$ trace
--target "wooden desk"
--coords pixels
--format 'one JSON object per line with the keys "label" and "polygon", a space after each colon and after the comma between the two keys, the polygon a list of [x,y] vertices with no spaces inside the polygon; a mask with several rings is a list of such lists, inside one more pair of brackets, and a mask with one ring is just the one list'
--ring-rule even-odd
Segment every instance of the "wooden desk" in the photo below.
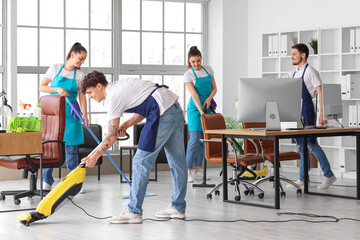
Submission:
{"label": "wooden desk", "polygon": [[16,155],[37,154],[42,154],[42,132],[25,132],[23,133],[0,133],[0,155]]}
{"label": "wooden desk", "polygon": [[[222,164],[223,172],[223,201],[249,205],[266,207],[280,209],[280,192],[279,188],[280,184],[279,175],[279,140],[287,138],[304,138],[304,145],[307,146],[307,137],[318,137],[341,136],[356,136],[356,150],[360,149],[360,128],[348,128],[309,129],[297,130],[267,131],[261,130],[237,129],[230,129],[208,130],[204,131],[208,134],[218,134],[222,135],[222,154],[223,160]],[[237,202],[228,200],[227,176],[226,166],[227,164],[226,141],[228,137],[239,138],[274,140],[274,169],[275,185],[274,192],[275,190],[274,205],[267,205],[248,202]],[[304,161],[304,179],[305,183],[304,188],[304,193],[311,194],[356,199],[360,199],[360,151],[356,151],[356,197],[337,195],[315,192],[309,192],[308,187],[308,161]],[[308,148],[304,146],[303,155],[308,156]]]}
{"label": "wooden desk", "polygon": [[[41,179],[40,183],[42,183],[42,132],[25,132],[23,133],[0,133],[0,156],[21,155],[40,155],[40,175]],[[42,199],[43,193],[42,184],[40,184],[40,195]]]}

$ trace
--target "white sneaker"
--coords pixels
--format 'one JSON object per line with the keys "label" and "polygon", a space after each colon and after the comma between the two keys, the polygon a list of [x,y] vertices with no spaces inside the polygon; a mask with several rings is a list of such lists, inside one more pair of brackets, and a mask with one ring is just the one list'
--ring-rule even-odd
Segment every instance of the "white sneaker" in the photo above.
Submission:
{"label": "white sneaker", "polygon": [[[304,186],[304,182],[300,180],[298,180],[294,183],[296,184],[300,187],[303,188]],[[291,184],[287,184],[287,187],[290,188],[295,188],[295,186]],[[308,184],[308,187],[310,187],[310,181]]]}
{"label": "white sneaker", "polygon": [[43,190],[48,191],[50,191],[52,187],[53,186],[46,182],[43,182],[43,186],[42,184],[43,188]]}
{"label": "white sneaker", "polygon": [[180,212],[171,205],[173,204],[171,204],[164,210],[156,212],[156,217],[161,218],[172,218],[181,219],[185,219],[185,213],[182,213]]}
{"label": "white sneaker", "polygon": [[79,192],[79,194],[85,194],[86,193],[86,189],[83,187],[82,187]]}
{"label": "white sneaker", "polygon": [[194,179],[192,175],[190,169],[188,172],[188,183],[193,183],[194,181]]}
{"label": "white sneaker", "polygon": [[332,177],[328,178],[325,179],[322,184],[317,186],[318,189],[324,189],[324,190],[329,188],[337,179],[334,174]]}
{"label": "white sneaker", "polygon": [[119,216],[113,216],[112,218],[108,219],[109,222],[113,224],[133,224],[142,223],[143,219],[141,215],[137,214],[134,213],[129,210],[127,206]]}
{"label": "white sneaker", "polygon": [[[195,180],[198,181],[202,181],[203,179],[203,175],[202,171],[198,170],[200,171],[196,171],[195,174]],[[206,179],[206,180],[210,180],[210,178],[207,174]]]}

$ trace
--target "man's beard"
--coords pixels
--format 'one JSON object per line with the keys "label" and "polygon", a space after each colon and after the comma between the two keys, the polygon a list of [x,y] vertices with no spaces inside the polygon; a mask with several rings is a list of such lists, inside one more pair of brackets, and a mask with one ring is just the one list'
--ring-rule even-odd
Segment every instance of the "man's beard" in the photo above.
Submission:
{"label": "man's beard", "polygon": [[303,58],[301,56],[298,62],[294,62],[293,60],[292,65],[297,65],[302,62]]}

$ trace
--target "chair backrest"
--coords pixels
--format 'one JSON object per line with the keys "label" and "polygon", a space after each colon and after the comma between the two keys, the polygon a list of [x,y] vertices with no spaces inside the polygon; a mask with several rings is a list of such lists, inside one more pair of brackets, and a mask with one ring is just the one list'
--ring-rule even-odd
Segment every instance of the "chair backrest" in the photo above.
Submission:
{"label": "chair backrest", "polygon": [[[244,140],[244,153],[247,154],[256,154],[256,150],[255,147],[249,140],[245,139]],[[243,128],[264,128],[266,127],[266,123],[264,122],[242,122]],[[274,148],[274,142],[271,140],[262,140],[262,144],[266,152],[273,152]],[[255,144],[257,144],[259,150],[259,154],[261,154],[261,146],[258,140],[254,139]]]}
{"label": "chair backrest", "polygon": [[[96,141],[83,124],[82,126],[84,134],[84,144],[78,146],[81,148],[85,148],[83,147],[90,148],[94,148],[98,146],[98,144]],[[98,124],[89,124],[89,128],[93,131],[94,135],[95,135],[101,143],[102,140],[102,126]]]}
{"label": "chair backrest", "polygon": [[[40,98],[40,103],[42,114],[42,140],[44,141],[55,140],[62,141],[64,136],[65,128],[65,121],[66,117],[65,106],[65,97],[54,95],[47,95]],[[60,143],[48,143],[43,145],[43,154],[44,166],[48,164],[55,164],[59,163],[64,157],[61,150]]]}
{"label": "chair backrest", "polygon": [[[226,126],[224,118],[221,113],[216,113],[212,114],[203,114],[201,117],[201,121],[204,134],[204,139],[218,138],[221,139],[221,135],[215,134],[208,134],[204,132],[207,130],[222,129],[226,129]],[[205,147],[205,159],[208,160],[212,157],[218,157],[222,155],[222,145],[219,141],[219,143],[215,142],[206,142],[204,143]]]}

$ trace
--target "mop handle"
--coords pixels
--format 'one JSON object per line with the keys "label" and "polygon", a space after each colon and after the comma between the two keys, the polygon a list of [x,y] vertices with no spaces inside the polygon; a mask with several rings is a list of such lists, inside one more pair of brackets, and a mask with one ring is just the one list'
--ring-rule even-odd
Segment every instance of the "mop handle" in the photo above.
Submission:
{"label": "mop handle", "polygon": [[[90,128],[88,127],[83,119],[79,113],[72,104],[66,96],[65,98],[67,102],[78,117],[82,122],[85,127],[86,127],[90,134],[91,134],[98,144],[100,144],[101,143]],[[109,152],[105,152],[108,157],[119,172],[124,178],[131,188],[132,185],[126,177],[111,157],[108,153]],[[127,136],[129,136],[128,133]]]}

